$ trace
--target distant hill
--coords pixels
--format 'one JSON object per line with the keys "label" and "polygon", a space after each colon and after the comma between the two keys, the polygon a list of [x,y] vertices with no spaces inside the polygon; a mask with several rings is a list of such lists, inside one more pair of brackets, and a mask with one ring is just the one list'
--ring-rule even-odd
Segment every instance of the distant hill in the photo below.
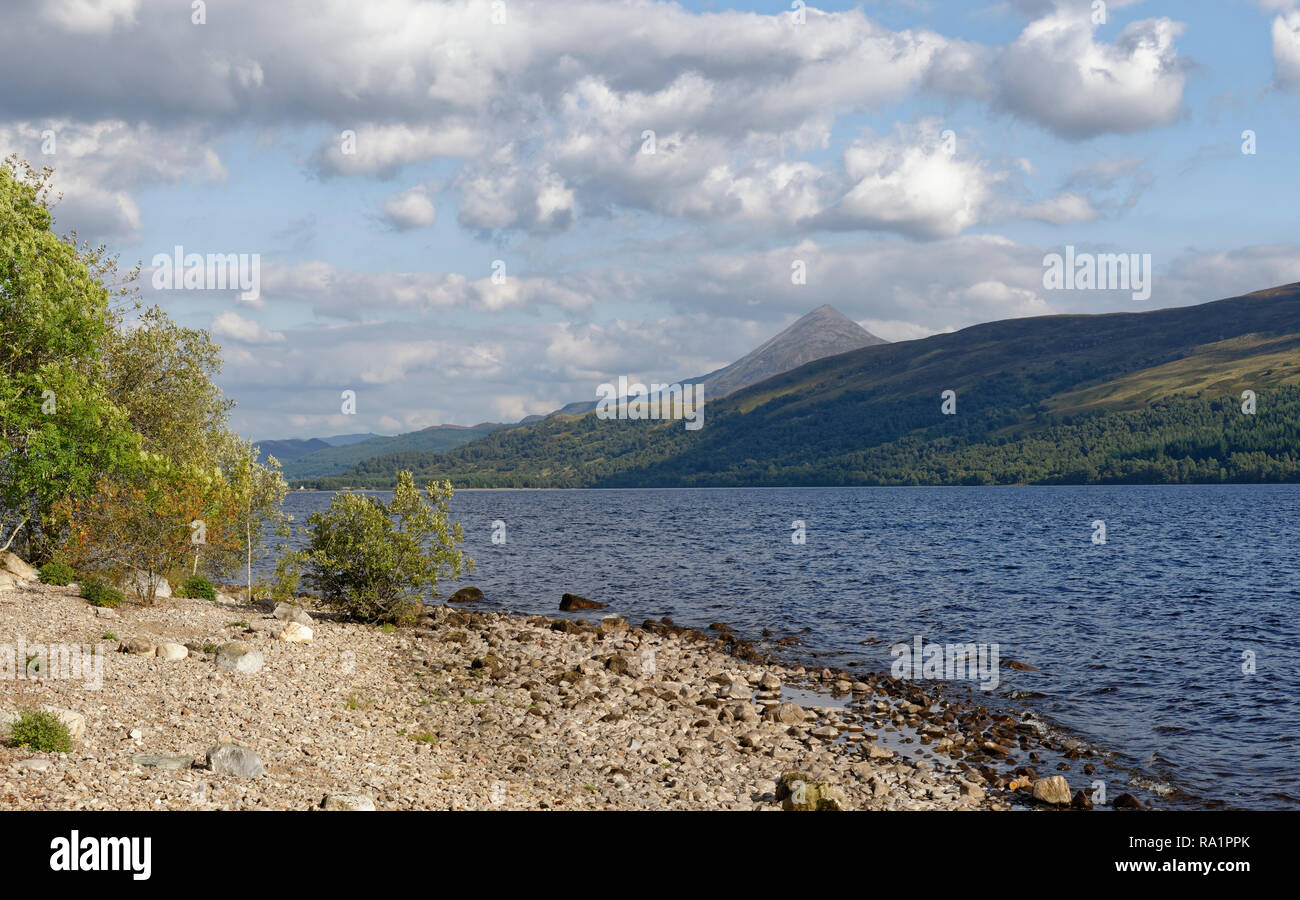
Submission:
{"label": "distant hill", "polygon": [[[865,347],[886,343],[829,305],[822,305],[802,317],[766,342],[737,361],[703,376],[680,380],[682,384],[703,383],[706,402],[722,398],[744,388],[814,360]],[[594,400],[572,402],[556,412],[563,415],[580,415],[597,408]]]}
{"label": "distant hill", "polygon": [[[290,481],[340,475],[362,461],[381,455],[411,452],[441,453],[477,439],[505,426],[499,423],[481,423],[471,427],[452,425],[436,425],[419,431],[393,436],[358,436],[359,440],[333,445],[320,446],[287,460],[274,453],[282,461],[284,476]],[[292,442],[262,442],[262,447]]]}
{"label": "distant hill", "polygon": [[[1300,481],[1300,283],[1203,304],[1148,312],[1020,318],[983,324],[919,340],[869,346],[817,360],[745,388],[719,401],[707,402],[704,428],[687,432],[679,421],[602,421],[594,416],[562,417],[494,433],[442,455],[409,456],[399,461],[422,478],[449,478],[459,486],[577,487],[820,484],[981,484],[1253,481]],[[390,486],[399,460],[381,457],[360,464],[340,480],[317,485]],[[1257,392],[1257,413],[1245,416],[1239,407],[1244,390]],[[956,415],[942,414],[940,394],[955,391]]]}

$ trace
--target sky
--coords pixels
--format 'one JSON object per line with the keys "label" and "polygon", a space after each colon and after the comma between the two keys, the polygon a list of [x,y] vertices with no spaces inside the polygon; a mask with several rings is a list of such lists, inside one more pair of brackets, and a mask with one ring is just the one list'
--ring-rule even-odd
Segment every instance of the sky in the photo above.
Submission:
{"label": "sky", "polygon": [[[1300,280],[1296,162],[1300,144],[1300,0],[1020,0],[728,4],[724,2],[312,0],[7,0],[0,15],[0,151],[54,167],[56,228],[117,251],[124,267],[141,262],[140,296],[187,326],[207,329],[223,349],[222,387],[236,403],[231,425],[254,440],[511,421],[594,397],[602,381],[666,382],[704,374],[738,358],[807,312],[827,302],[884,339],[905,340],[1016,316],[1150,309],[1198,303]],[[1047,257],[1123,252],[1150,261],[1149,292],[1111,285],[1066,290],[1044,278]],[[257,294],[168,281],[158,260],[183,254],[247,254],[260,276]],[[343,391],[355,392],[355,412],[344,413]]]}

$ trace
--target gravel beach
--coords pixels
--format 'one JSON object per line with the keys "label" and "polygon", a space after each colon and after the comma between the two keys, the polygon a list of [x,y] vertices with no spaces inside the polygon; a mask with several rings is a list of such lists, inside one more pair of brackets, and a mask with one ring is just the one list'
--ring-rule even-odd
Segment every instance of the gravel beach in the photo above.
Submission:
{"label": "gravel beach", "polygon": [[90,646],[102,651],[102,684],[94,689],[85,678],[27,678],[21,664],[0,683],[0,712],[47,706],[69,722],[77,742],[66,755],[0,746],[0,809],[733,809],[1007,809],[1016,793],[1048,805],[1067,805],[1071,795],[1063,777],[1017,778],[1013,757],[1036,746],[1035,725],[928,694],[925,684],[762,661],[723,629],[702,633],[658,621],[631,627],[615,615],[585,622],[436,605],[415,629],[388,630],[339,621],[311,608],[250,604],[224,593],[215,601],[173,598],[111,610],[92,607],[72,589],[16,579],[0,595],[0,643],[12,657],[21,640],[30,658],[40,645]]}

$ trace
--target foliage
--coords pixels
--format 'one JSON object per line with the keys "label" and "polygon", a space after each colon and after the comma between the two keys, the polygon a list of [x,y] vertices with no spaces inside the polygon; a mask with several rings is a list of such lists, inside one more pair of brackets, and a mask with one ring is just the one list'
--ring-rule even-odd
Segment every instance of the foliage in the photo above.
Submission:
{"label": "foliage", "polygon": [[92,577],[86,579],[82,585],[82,596],[93,606],[114,609],[120,607],[125,600],[121,592],[97,578]]}
{"label": "foliage", "polygon": [[61,498],[90,487],[101,474],[110,471],[139,444],[123,412],[111,402],[104,376],[103,345],[112,327],[109,291],[97,276],[104,261],[102,252],[83,250],[72,240],[59,239],[50,229],[53,219],[47,207],[50,169],[38,170],[10,156],[0,168],[0,533],[0,546],[10,542],[21,527],[30,556],[48,552],[47,518],[53,504]]}
{"label": "foliage", "polygon": [[461,526],[450,522],[447,514],[452,491],[450,483],[430,483],[422,496],[410,472],[400,472],[392,501],[388,505],[376,497],[347,492],[336,495],[328,508],[309,517],[304,533],[309,537],[308,548],[300,553],[308,583],[320,592],[323,602],[356,620],[374,623],[406,624],[414,618],[426,593],[435,591],[439,577],[455,577],[473,570],[473,563],[457,546],[462,540]]}
{"label": "foliage", "polygon": [[216,589],[210,580],[201,576],[191,576],[185,580],[177,592],[177,596],[185,598],[206,599],[210,601],[216,601]]}
{"label": "foliage", "polygon": [[50,585],[64,586],[74,582],[77,576],[73,567],[63,560],[57,559],[51,561],[40,567],[39,572],[41,583]]}
{"label": "foliage", "polygon": [[201,523],[206,547],[235,547],[241,537],[232,530],[238,498],[231,485],[216,472],[198,472],[142,451],[136,475],[102,480],[86,495],[64,499],[56,508],[68,531],[63,551],[78,570],[104,574],[119,583],[145,572],[146,601],[153,602],[157,577],[179,567],[196,548],[194,523]]}
{"label": "foliage", "polygon": [[73,741],[66,725],[54,714],[44,710],[30,708],[21,711],[17,720],[12,724],[6,745],[12,748],[26,746],[41,752],[67,753],[73,750]]}

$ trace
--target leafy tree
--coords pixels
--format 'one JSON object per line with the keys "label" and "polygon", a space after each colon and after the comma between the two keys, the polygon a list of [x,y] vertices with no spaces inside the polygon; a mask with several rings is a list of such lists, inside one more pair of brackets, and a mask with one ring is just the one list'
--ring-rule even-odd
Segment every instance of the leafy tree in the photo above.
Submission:
{"label": "leafy tree", "polygon": [[24,528],[24,543],[30,552],[50,544],[47,517],[58,499],[90,488],[103,473],[117,469],[121,459],[132,459],[139,442],[123,412],[111,402],[104,378],[103,346],[112,328],[110,293],[93,270],[103,264],[103,255],[79,249],[75,241],[58,238],[50,229],[53,219],[47,207],[50,169],[38,170],[9,156],[0,168],[0,546],[9,547]]}
{"label": "leafy tree", "polygon": [[327,510],[310,515],[304,533],[309,536],[309,546],[300,554],[308,583],[320,591],[324,603],[361,622],[405,624],[413,620],[426,594],[434,594],[439,577],[455,577],[472,570],[474,563],[457,546],[462,540],[461,525],[449,521],[449,501],[453,492],[449,482],[430,483],[422,495],[409,471],[399,472],[392,502],[387,504],[376,497],[346,491],[335,496]]}

